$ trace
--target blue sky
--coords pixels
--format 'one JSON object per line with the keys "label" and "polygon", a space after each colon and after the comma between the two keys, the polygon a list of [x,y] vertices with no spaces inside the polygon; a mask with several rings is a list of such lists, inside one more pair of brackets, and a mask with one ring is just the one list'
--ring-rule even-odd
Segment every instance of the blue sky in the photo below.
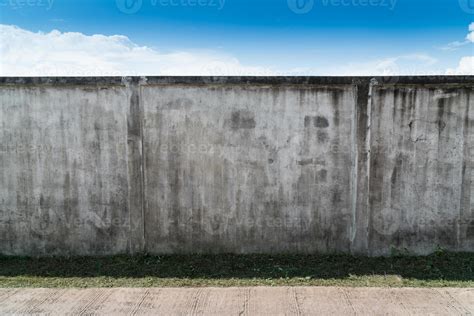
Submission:
{"label": "blue sky", "polygon": [[[215,60],[219,68],[227,62],[243,67],[240,74],[255,73],[334,75],[332,74],[362,74],[375,73],[425,74],[452,72],[461,67],[460,62],[464,61],[461,71],[470,73],[474,54],[473,41],[468,40],[469,27],[474,20],[474,0],[193,0],[0,0],[0,23],[37,34],[45,34],[57,29],[62,35],[71,32],[80,33],[86,37],[76,41],[88,41],[90,36],[96,34],[107,36],[119,35],[126,36],[136,47],[145,47],[156,52],[156,70],[153,74],[163,74],[160,70],[182,53],[193,56],[195,62],[208,63]],[[15,54],[17,63],[19,46],[5,44],[7,38],[13,37],[11,29],[3,29],[2,53]],[[8,75],[15,71],[14,65],[3,61],[1,71]],[[85,49],[68,41],[69,47],[57,47],[65,51]],[[100,54],[87,45],[87,50],[80,56]],[[50,46],[65,45],[55,38]],[[119,63],[120,57],[114,52],[114,64]],[[173,71],[170,67],[169,72],[179,75],[179,68]],[[216,74],[227,74],[225,67]],[[117,71],[129,71],[118,66]],[[129,55],[123,58],[123,63],[127,62]],[[41,51],[46,48],[30,47]],[[28,47],[30,40],[22,44]]]}

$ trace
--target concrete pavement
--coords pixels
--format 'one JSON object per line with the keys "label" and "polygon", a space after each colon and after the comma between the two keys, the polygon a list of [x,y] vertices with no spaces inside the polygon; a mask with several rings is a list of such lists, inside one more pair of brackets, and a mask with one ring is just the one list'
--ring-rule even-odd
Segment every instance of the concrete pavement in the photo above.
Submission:
{"label": "concrete pavement", "polygon": [[302,287],[253,287],[251,288],[166,288],[130,289],[126,288],[104,289],[0,289],[0,314],[5,315],[61,315],[65,314],[76,315],[216,315],[331,315],[337,314],[355,315],[474,315],[474,289],[433,289],[405,288],[401,289],[373,288]]}

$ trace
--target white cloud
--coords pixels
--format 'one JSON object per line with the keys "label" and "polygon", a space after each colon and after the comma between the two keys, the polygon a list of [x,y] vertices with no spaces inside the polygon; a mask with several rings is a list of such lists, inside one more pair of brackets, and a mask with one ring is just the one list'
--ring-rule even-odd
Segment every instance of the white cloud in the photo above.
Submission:
{"label": "white cloud", "polygon": [[55,30],[49,33],[35,33],[14,26],[0,25],[0,76],[111,76],[134,75],[272,75],[273,71],[267,68],[242,65],[239,60],[231,56],[216,53],[188,52],[182,52],[162,53],[149,47],[137,45],[125,36],[86,35],[75,32],[62,32]]}
{"label": "white cloud", "polygon": [[441,47],[442,50],[453,51],[451,50],[456,50],[461,47],[471,43],[474,43],[474,22],[470,24],[468,28],[469,30],[469,32],[464,41],[461,42],[459,41],[452,42],[443,47]]}
{"label": "white cloud", "polygon": [[462,42],[458,41],[452,42],[443,47],[439,48],[442,50],[449,51],[453,51],[459,49],[459,48],[464,46],[469,43],[467,40]]}
{"label": "white cloud", "polygon": [[460,61],[458,67],[454,69],[448,69],[447,72],[448,75],[474,75],[474,56],[466,56],[468,57],[463,57]]}
{"label": "white cloud", "polygon": [[[244,65],[236,58],[232,56],[213,52],[189,52],[185,51],[166,53],[148,47],[135,44],[126,36],[87,35],[75,32],[61,32],[56,30],[48,33],[33,32],[16,27],[0,24],[0,76],[114,76],[137,75],[253,75],[260,76],[283,75],[343,75],[347,76],[364,75],[370,76],[451,74],[473,74],[472,57],[466,57],[461,60],[458,67],[454,69],[435,69],[438,60],[426,54],[409,54],[365,62],[342,64],[338,66],[328,64],[318,68],[304,67],[283,70],[265,67]],[[474,33],[474,22],[469,28]],[[310,64],[316,62],[309,60]]]}
{"label": "white cloud", "polygon": [[[383,76],[400,75],[412,75],[435,74],[433,67],[438,61],[434,58],[426,54],[410,54],[408,55],[404,55],[376,60],[363,63],[351,63],[341,67],[335,68],[332,74],[335,75],[353,75],[353,74],[370,76],[371,75]],[[441,71],[442,74],[445,71]]]}
{"label": "white cloud", "polygon": [[[466,56],[461,58],[457,67],[457,68],[447,70],[445,74],[452,75],[474,75],[474,56]],[[466,37],[465,41],[461,42],[457,41],[449,44],[442,49],[447,50],[455,50],[463,46],[474,43],[474,22],[468,26],[469,33]]]}
{"label": "white cloud", "polygon": [[466,40],[472,43],[474,43],[474,22],[470,24],[469,29],[470,33],[467,35]]}

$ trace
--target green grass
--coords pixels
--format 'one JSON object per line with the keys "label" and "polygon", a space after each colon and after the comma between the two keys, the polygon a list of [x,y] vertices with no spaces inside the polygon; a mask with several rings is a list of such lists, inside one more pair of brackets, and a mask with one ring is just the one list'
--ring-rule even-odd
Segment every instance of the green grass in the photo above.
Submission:
{"label": "green grass", "polygon": [[54,287],[63,288],[76,287],[80,288],[93,287],[190,287],[213,286],[223,287],[236,286],[333,286],[365,287],[369,286],[386,287],[474,287],[474,254],[440,252],[426,257],[398,256],[383,258],[354,257],[347,255],[281,255],[277,256],[257,255],[236,255],[142,256],[133,257],[123,256],[104,257],[42,258],[0,257],[0,287]]}

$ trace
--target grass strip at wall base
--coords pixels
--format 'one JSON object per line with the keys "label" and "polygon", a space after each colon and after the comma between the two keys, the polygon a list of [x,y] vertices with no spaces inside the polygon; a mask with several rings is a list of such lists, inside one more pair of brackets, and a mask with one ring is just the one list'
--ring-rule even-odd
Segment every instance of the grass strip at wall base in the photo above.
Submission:
{"label": "grass strip at wall base", "polygon": [[70,288],[125,287],[192,287],[213,286],[220,287],[243,286],[321,286],[376,287],[474,287],[474,253],[454,253],[440,252],[429,256],[418,257],[412,256],[398,256],[374,258],[345,255],[185,255],[151,256],[70,257],[30,258],[0,256],[0,287],[6,288],[19,287]]}

